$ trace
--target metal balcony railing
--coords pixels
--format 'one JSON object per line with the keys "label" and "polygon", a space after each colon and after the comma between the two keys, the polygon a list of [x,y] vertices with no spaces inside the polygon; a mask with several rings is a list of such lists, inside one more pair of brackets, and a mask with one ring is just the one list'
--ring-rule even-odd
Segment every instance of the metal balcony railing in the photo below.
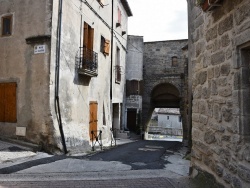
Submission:
{"label": "metal balcony railing", "polygon": [[79,50],[78,55],[76,58],[76,68],[79,74],[82,74],[93,77],[98,75],[98,54],[95,52],[85,47],[80,47]]}
{"label": "metal balcony railing", "polygon": [[115,67],[115,81],[116,83],[120,83],[121,81],[121,66],[117,65]]}

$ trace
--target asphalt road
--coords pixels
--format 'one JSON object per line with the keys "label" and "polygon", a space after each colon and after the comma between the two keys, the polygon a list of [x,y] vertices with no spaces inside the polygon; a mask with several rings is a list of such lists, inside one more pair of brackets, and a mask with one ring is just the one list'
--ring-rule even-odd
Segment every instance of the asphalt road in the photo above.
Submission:
{"label": "asphalt road", "polygon": [[118,146],[118,147],[101,152],[90,156],[87,156],[88,159],[94,161],[118,161],[131,166],[132,170],[145,169],[162,169],[166,166],[163,165],[168,163],[168,162],[164,157],[166,153],[166,150],[174,151],[178,150],[181,146],[181,142],[159,141],[151,141],[141,140],[139,141],[122,145]]}

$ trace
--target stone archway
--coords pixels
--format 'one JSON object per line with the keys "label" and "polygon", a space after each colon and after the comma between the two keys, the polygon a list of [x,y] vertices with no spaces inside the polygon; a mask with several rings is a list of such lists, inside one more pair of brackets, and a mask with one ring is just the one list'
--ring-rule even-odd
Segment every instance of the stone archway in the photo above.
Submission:
{"label": "stone archway", "polygon": [[183,125],[183,141],[186,141],[188,137],[188,130],[186,116],[185,112],[187,108],[183,105],[185,100],[181,93],[182,93],[182,89],[181,85],[177,82],[176,86],[171,83],[166,82],[164,83],[159,83],[148,93],[149,95],[148,101],[144,100],[143,105],[143,122],[144,130],[148,130],[147,129],[149,125],[150,119],[154,109],[157,108],[179,108],[180,110],[181,116],[183,120],[182,127]]}
{"label": "stone archway", "polygon": [[180,93],[178,89],[173,85],[169,83],[164,83],[166,84],[160,84],[158,85],[152,90],[151,95],[151,105],[155,108],[162,108],[160,107],[169,108],[180,108]]}
{"label": "stone archway", "polygon": [[141,128],[144,132],[147,127],[152,114],[154,108],[179,108],[182,117],[183,133],[183,140],[186,141],[188,140],[187,122],[188,114],[187,110],[188,106],[188,102],[187,97],[188,96],[187,89],[188,71],[187,73],[188,63],[186,57],[186,51],[184,47],[187,45],[187,40],[173,40],[175,41],[170,41],[148,42],[144,43],[143,64],[143,86],[144,90],[142,100],[142,123]]}

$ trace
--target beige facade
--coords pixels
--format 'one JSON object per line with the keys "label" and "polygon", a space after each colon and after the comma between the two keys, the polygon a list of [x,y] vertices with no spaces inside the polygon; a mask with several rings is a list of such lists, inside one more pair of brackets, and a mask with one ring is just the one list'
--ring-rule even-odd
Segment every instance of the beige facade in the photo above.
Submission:
{"label": "beige facade", "polygon": [[189,20],[189,52],[190,72],[192,76],[190,80],[193,95],[192,108],[192,137],[193,141],[192,154],[192,160],[193,175],[197,172],[204,172],[214,176],[217,181],[225,187],[250,187],[250,131],[249,124],[250,110],[249,106],[250,84],[249,77],[250,73],[249,68],[250,31],[249,27],[250,23],[250,17],[249,12],[250,4],[250,0],[239,0],[209,1],[215,6],[210,6],[210,11],[205,12],[195,5],[195,0],[188,0]]}
{"label": "beige facade", "polygon": [[[127,21],[128,17],[132,15],[126,0],[114,1],[113,7],[113,40],[112,39],[112,0],[98,1],[62,1],[61,28],[60,26],[59,1],[46,0],[30,2],[26,0],[10,1],[5,0],[0,2],[0,16],[12,15],[12,33],[8,36],[0,36],[0,72],[0,83],[6,83],[13,82],[17,84],[16,95],[16,122],[0,122],[0,136],[16,138],[16,128],[26,128],[26,132],[20,138],[43,146],[47,150],[53,151],[58,149],[62,150],[62,141],[59,127],[61,119],[66,145],[69,150],[77,147],[84,150],[89,149],[92,126],[90,122],[93,121],[96,131],[102,131],[102,138],[103,144],[109,144],[111,137],[110,129],[113,125],[113,102],[121,106],[123,95],[125,75],[121,74],[119,81],[116,80],[117,64],[125,69]],[[54,107],[58,98],[60,108]],[[60,54],[58,48],[60,38]],[[92,119],[93,113],[96,118]],[[113,53],[111,47],[113,42]],[[120,21],[120,25],[115,24]],[[92,104],[97,107],[92,108]],[[58,57],[60,60],[57,65]]]}

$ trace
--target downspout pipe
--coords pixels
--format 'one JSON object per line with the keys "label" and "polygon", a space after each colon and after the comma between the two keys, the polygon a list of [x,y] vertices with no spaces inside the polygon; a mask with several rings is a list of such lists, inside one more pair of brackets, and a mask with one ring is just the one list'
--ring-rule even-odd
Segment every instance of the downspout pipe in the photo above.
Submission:
{"label": "downspout pipe", "polygon": [[113,18],[114,10],[114,0],[112,0],[112,3],[111,7],[112,5],[111,16],[111,23],[112,21],[111,26],[111,60],[110,75],[111,73],[110,80],[110,95],[111,109],[111,113],[112,121],[111,119],[112,125],[112,129],[113,127],[113,111],[112,98],[113,98],[112,94],[113,75],[113,35],[114,33],[113,28],[114,30],[113,26],[113,22],[114,16]]}
{"label": "downspout pipe", "polygon": [[59,90],[59,85],[60,67],[60,60],[61,42],[61,36],[62,10],[62,0],[59,0],[58,15],[57,35],[56,52],[56,58],[55,77],[55,96],[54,100],[55,108],[55,112],[56,114],[59,127],[60,134],[63,147],[64,153],[67,154],[67,149],[64,134],[62,124],[61,113],[60,109]]}

